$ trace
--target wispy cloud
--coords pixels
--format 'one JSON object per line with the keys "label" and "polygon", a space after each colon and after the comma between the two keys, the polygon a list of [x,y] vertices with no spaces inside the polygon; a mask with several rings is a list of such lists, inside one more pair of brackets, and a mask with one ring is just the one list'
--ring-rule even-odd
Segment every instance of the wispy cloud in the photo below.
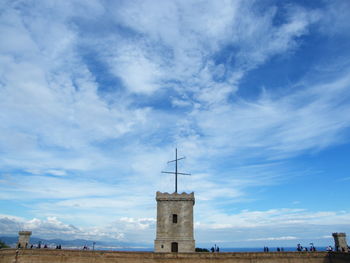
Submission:
{"label": "wispy cloud", "polygon": [[214,224],[198,223],[198,228],[212,228],[216,229],[225,228],[242,228],[246,227],[250,228],[266,226],[272,226],[276,225],[281,226],[292,225],[296,226],[297,225],[336,225],[340,222],[345,222],[349,216],[349,213],[342,211],[324,211],[314,212],[303,209],[297,209],[284,208],[280,209],[274,209],[263,211],[254,211],[244,210],[239,213],[232,215],[221,213],[216,211],[214,215],[210,216],[210,213],[206,213],[207,222],[211,222],[210,217],[214,217],[218,216],[220,219],[220,223]]}
{"label": "wispy cloud", "polygon": [[297,238],[298,237],[290,236],[286,236],[282,237],[272,237],[260,238],[252,239],[248,239],[248,241],[268,241],[283,240],[296,240]]}

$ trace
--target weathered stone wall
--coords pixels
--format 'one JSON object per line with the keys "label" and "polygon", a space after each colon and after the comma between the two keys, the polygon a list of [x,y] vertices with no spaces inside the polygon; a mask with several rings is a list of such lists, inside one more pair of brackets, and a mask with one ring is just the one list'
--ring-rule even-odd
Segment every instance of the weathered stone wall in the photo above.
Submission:
{"label": "weathered stone wall", "polygon": [[18,250],[17,255],[15,249],[0,249],[0,263],[161,263],[251,263],[350,263],[350,254],[333,252],[329,253],[325,252],[281,252],[259,253],[168,253],[134,252],[98,251],[66,250],[34,249]]}
{"label": "weathered stone wall", "polygon": [[341,251],[348,252],[348,247],[346,239],[346,234],[344,233],[333,233],[332,236],[333,234],[335,245],[335,247],[338,252],[338,250]]}
{"label": "weathered stone wall", "polygon": [[30,237],[32,233],[31,231],[19,231],[19,239],[17,245],[18,246],[20,246],[22,248],[29,247],[30,245]]}
{"label": "weathered stone wall", "polygon": [[[157,192],[156,196],[157,204],[157,230],[155,244],[155,252],[171,252],[171,246],[172,242],[176,242],[178,245],[178,252],[194,252],[195,248],[195,244],[193,230],[193,208],[195,200],[194,193],[187,194],[185,193],[180,194],[176,193],[171,193],[173,194]],[[177,215],[177,222],[173,223],[173,215]]]}

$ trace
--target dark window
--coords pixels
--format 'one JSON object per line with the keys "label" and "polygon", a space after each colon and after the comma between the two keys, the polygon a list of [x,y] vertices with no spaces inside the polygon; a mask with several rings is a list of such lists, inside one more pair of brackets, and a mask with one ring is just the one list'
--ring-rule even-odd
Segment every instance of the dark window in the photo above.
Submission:
{"label": "dark window", "polygon": [[161,245],[161,248],[164,248],[164,245]]}
{"label": "dark window", "polygon": [[176,242],[172,242],[171,245],[171,252],[178,252],[178,243]]}
{"label": "dark window", "polygon": [[173,214],[173,218],[172,216],[173,220],[173,223],[177,223],[177,214]]}

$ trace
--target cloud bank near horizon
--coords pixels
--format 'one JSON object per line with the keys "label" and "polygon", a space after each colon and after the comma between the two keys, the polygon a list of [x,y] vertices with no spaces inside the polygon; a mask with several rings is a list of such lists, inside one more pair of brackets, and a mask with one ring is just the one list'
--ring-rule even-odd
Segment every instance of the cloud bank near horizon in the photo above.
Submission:
{"label": "cloud bank near horizon", "polygon": [[[331,243],[332,238],[331,233],[339,231],[339,227],[343,228],[348,226],[338,223],[348,221],[350,217],[350,213],[343,211],[330,211],[314,212],[303,209],[272,209],[265,211],[251,211],[245,210],[241,211],[237,214],[229,216],[225,215],[213,215],[215,220],[215,216],[224,217],[221,224],[208,224],[199,222],[195,222],[196,235],[200,238],[200,243],[205,244],[215,243],[234,244],[244,244],[274,241],[279,242],[293,242],[291,244],[307,240],[316,240],[320,246]],[[33,232],[33,236],[44,238],[86,239],[87,240],[141,244],[152,246],[153,242],[149,237],[154,235],[156,220],[153,218],[136,218],[122,217],[103,226],[95,226],[81,227],[70,224],[66,224],[55,217],[48,217],[45,219],[34,218],[29,221],[23,218],[6,215],[0,215],[0,228],[3,236],[12,235],[20,230],[29,229]],[[294,236],[285,236],[281,235],[288,229]],[[275,237],[270,237],[271,233],[278,235]],[[318,232],[315,236],[314,229],[316,228]],[[221,236],[221,241],[215,238]]]}

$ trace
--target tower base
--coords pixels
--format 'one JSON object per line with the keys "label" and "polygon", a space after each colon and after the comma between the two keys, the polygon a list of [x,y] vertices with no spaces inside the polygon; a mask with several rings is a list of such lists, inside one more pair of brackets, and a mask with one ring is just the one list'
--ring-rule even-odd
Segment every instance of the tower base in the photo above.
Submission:
{"label": "tower base", "polygon": [[156,239],[154,244],[155,252],[159,253],[166,252],[179,252],[183,253],[190,252],[194,252],[195,250],[195,242],[192,238],[192,240],[174,239]]}

